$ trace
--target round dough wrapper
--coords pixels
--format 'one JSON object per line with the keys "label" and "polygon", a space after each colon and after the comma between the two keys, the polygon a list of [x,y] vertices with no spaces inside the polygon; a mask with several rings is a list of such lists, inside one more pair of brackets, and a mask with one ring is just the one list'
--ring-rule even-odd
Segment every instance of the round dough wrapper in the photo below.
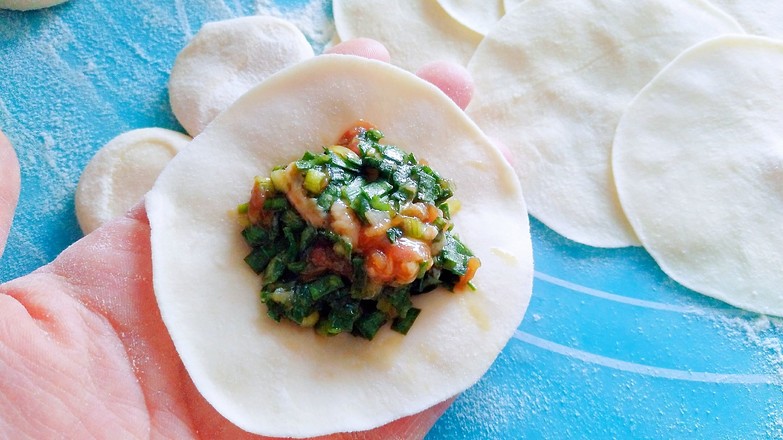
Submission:
{"label": "round dough wrapper", "polygon": [[[455,104],[434,86],[399,68],[376,61],[345,55],[323,55],[278,73],[241,98],[202,133],[165,170],[146,199],[151,227],[154,285],[163,320],[196,387],[221,414],[244,430],[263,435],[305,437],[344,431],[367,430],[433,406],[473,385],[491,364],[521,322],[532,291],[532,253],[526,209],[518,180],[499,152]],[[242,262],[249,249],[240,237],[241,227],[231,212],[248,199],[254,176],[268,174],[273,166],[288,163],[307,151],[333,144],[345,130],[362,117],[384,131],[387,142],[412,152],[455,183],[461,209],[453,216],[459,236],[483,262],[474,279],[477,291],[453,293],[440,289],[415,297],[414,304],[423,310],[406,337],[385,328],[370,342],[345,334],[326,339],[310,329],[272,321],[258,298],[260,279]]]}
{"label": "round dough wrapper", "polygon": [[279,18],[266,16],[250,16],[208,23],[204,25],[188,44],[178,55],[172,68],[169,84],[170,103],[174,114],[188,133],[195,137],[221,112],[247,91],[277,71],[313,56],[313,50],[300,30],[288,21]]}
{"label": "round dough wrapper", "polygon": [[614,143],[613,166],[620,199],[627,215],[644,246],[667,274],[688,288],[751,311],[783,316],[783,236],[780,232],[783,217],[783,42],[757,37],[722,37],[694,47],[679,57],[642,90],[620,121]]}
{"label": "round dough wrapper", "polygon": [[143,199],[145,193],[150,190],[161,171],[175,155],[191,141],[190,137],[181,133],[161,128],[144,128],[130,131],[117,136],[100,149],[87,165],[80,178],[75,195],[75,208],[78,221],[83,233],[88,234],[106,222],[123,214]]}
{"label": "round dough wrapper", "polygon": [[526,0],[503,0],[504,11],[507,12],[511,10],[517,6],[525,1]]}
{"label": "round dough wrapper", "polygon": [[734,17],[743,27],[748,33],[762,36],[766,36],[774,38],[783,39],[783,2],[779,0],[711,0],[711,2]]}
{"label": "round dough wrapper", "polygon": [[0,9],[6,9],[23,11],[47,8],[64,3],[68,0],[0,0]]}
{"label": "round dough wrapper", "polygon": [[477,50],[468,67],[474,78],[476,86],[474,97],[466,111],[489,136],[505,144],[516,156],[514,167],[521,179],[531,214],[560,234],[577,242],[599,247],[623,247],[639,243],[621,210],[611,174],[611,145],[617,122],[630,101],[654,75],[684,49],[700,41],[725,33],[743,31],[733,19],[705,2],[694,0],[643,0],[628,2],[605,0],[528,0],[506,14],[487,36]]}
{"label": "round dough wrapper", "polygon": [[483,0],[479,1],[475,0],[438,0],[438,2],[445,11],[453,18],[467,27],[483,35],[485,35],[504,14],[503,0]]}
{"label": "round dough wrapper", "polygon": [[483,36],[455,20],[434,0],[334,0],[333,5],[335,25],[338,34],[343,41],[354,38],[365,37],[374,39],[384,44],[390,52],[391,62],[410,71],[415,71],[428,62],[446,60],[465,66],[481,40]]}

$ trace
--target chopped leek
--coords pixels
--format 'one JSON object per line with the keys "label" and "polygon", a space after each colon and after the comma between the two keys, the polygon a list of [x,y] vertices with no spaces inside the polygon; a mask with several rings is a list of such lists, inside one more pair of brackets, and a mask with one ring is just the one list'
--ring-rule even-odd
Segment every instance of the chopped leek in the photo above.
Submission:
{"label": "chopped leek", "polygon": [[[408,332],[421,311],[413,305],[413,297],[443,286],[451,290],[464,287],[473,288],[470,280],[479,263],[469,249],[452,233],[451,217],[459,208],[451,198],[453,191],[452,185],[429,166],[418,162],[415,156],[395,146],[380,144],[383,134],[379,129],[356,128],[356,135],[345,144],[326,147],[320,152],[307,152],[291,165],[275,167],[268,178],[256,177],[250,202],[237,206],[237,213],[248,222],[257,222],[243,227],[242,236],[251,249],[245,260],[249,267],[262,277],[260,299],[266,305],[268,316],[277,321],[286,320],[328,336],[348,333],[370,340],[389,322],[392,330],[404,334]],[[304,214],[297,209],[320,210],[325,218],[330,218],[332,205],[339,200],[353,213],[348,222],[359,222],[356,236],[367,237],[366,241],[341,235],[346,230],[315,224],[312,211]],[[418,245],[430,250],[421,260],[393,261],[385,253],[397,246],[414,246],[397,254],[414,253]],[[402,271],[405,266],[406,282],[397,282],[395,271]],[[260,206],[263,215],[247,215]],[[411,273],[411,262],[416,263],[418,270]],[[310,198],[303,204],[302,197]]]}
{"label": "chopped leek", "polygon": [[419,315],[422,309],[415,308],[411,308],[404,317],[399,317],[394,320],[392,324],[392,329],[404,335],[408,333],[414,322]]}
{"label": "chopped leek", "polygon": [[308,191],[313,194],[320,194],[324,190],[328,183],[328,178],[327,174],[314,168],[311,168],[306,171],[303,187]]}
{"label": "chopped leek", "polygon": [[402,230],[407,237],[419,239],[423,237],[424,233],[424,223],[419,219],[415,217],[403,217],[402,224]]}
{"label": "chopped leek", "polygon": [[264,209],[272,211],[276,211],[285,209],[288,203],[285,197],[275,197],[266,200],[263,205]]}
{"label": "chopped leek", "polygon": [[383,325],[387,322],[387,318],[386,314],[380,311],[376,311],[362,315],[357,321],[354,326],[354,333],[369,340],[372,340]]}
{"label": "chopped leek", "polygon": [[285,192],[289,190],[290,186],[290,180],[288,175],[285,169],[278,169],[271,172],[271,181],[275,189],[279,191]]}

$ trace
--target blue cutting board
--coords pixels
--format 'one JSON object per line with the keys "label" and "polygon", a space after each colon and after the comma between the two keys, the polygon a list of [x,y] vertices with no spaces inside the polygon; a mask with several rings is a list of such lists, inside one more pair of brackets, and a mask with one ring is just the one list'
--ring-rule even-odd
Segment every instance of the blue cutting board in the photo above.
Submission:
{"label": "blue cutting board", "polygon": [[[783,438],[783,322],[730,307],[687,290],[666,277],[643,249],[602,250],[574,244],[532,219],[532,231],[536,265],[534,292],[525,320],[487,375],[459,398],[432,430],[427,439],[591,438]],[[22,194],[5,255],[0,259],[0,282],[21,276],[52,260],[63,249],[81,237],[73,209],[74,190],[82,169],[101,145],[126,130],[155,126],[181,130],[168,106],[166,83],[175,55],[204,22],[243,15],[271,12],[297,21],[318,49],[331,37],[329,0],[175,0],[168,2],[146,1],[73,0],[60,6],[32,13],[0,11],[0,125],[17,149],[22,169]]]}

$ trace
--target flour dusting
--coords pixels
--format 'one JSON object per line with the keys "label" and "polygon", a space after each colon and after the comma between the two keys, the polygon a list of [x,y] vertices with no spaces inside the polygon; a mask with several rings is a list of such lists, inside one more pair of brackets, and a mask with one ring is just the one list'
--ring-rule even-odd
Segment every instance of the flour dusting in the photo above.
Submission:
{"label": "flour dusting", "polygon": [[331,0],[308,0],[301,6],[280,6],[273,0],[256,0],[256,15],[269,15],[285,19],[291,22],[304,34],[316,53],[320,53],[333,39],[336,33],[332,19]]}
{"label": "flour dusting", "polygon": [[[735,316],[729,317],[717,314],[714,318],[717,327],[725,330],[740,342],[757,349],[763,356],[776,380],[775,384],[783,391],[783,338],[783,319],[762,315]],[[769,418],[765,433],[767,439],[783,439],[783,400],[778,403],[768,406],[767,411]]]}

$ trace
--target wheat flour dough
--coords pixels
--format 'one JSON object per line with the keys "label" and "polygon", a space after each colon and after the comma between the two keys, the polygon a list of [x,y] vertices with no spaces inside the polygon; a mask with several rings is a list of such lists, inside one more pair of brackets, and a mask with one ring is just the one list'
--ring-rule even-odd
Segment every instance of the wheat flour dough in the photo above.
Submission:
{"label": "wheat flour dough", "polygon": [[113,139],[97,152],[84,169],[76,189],[75,198],[76,215],[82,231],[87,234],[96,229],[106,222],[123,214],[141,200],[145,193],[152,187],[155,180],[168,162],[173,157],[191,141],[190,137],[175,131],[159,128],[145,128],[130,131],[122,134]]}
{"label": "wheat flour dough", "polygon": [[173,112],[187,132],[195,137],[217,115],[248,90],[279,70],[313,56],[312,48],[303,35],[293,24],[280,18],[264,16],[252,16],[207,23],[178,55],[173,66],[169,82],[170,101]]}
{"label": "wheat flour dough", "polygon": [[783,235],[779,233],[783,218],[783,100],[783,42],[757,37],[719,37],[685,52],[647,85],[631,104],[619,123],[613,149],[614,172],[622,206],[644,246],[667,274],[690,289],[745,309],[764,314],[783,315]]}
{"label": "wheat flour dough", "polygon": [[391,62],[410,71],[416,71],[425,64],[434,61],[450,61],[465,66],[482,38],[480,34],[453,19],[436,0],[335,0],[333,5],[335,25],[339,36],[343,41],[354,38],[367,37],[380,41],[387,47],[391,55]]}
{"label": "wheat flour dough", "polygon": [[450,16],[467,27],[483,35],[485,35],[497,21],[501,18],[504,13],[503,0],[438,0],[438,2]]}
{"label": "wheat flour dough", "polygon": [[68,0],[0,0],[0,9],[6,9],[23,11],[41,9],[50,7],[61,4]]}
{"label": "wheat flour dough", "polygon": [[716,6],[733,16],[743,27],[749,34],[753,34],[761,36],[766,36],[779,39],[783,38],[783,3],[779,0],[711,0]]}
{"label": "wheat flour dough", "polygon": [[574,241],[598,247],[620,247],[639,244],[618,203],[611,172],[611,145],[617,122],[630,101],[655,74],[682,51],[700,41],[726,33],[743,32],[735,20],[701,0],[642,0],[630,2],[607,0],[528,0],[507,13],[481,43],[468,67],[474,78],[476,87],[473,99],[466,111],[488,135],[505,144],[516,155],[515,168],[521,180],[531,214],[560,234]]}
{"label": "wheat flour dough", "polygon": [[524,2],[526,0],[503,0],[504,11],[509,11],[520,4]]}
{"label": "wheat flour dough", "polygon": [[[277,73],[238,100],[168,165],[145,200],[150,221],[155,292],[163,319],[190,376],[201,394],[226,418],[247,431],[270,436],[301,437],[370,429],[433,406],[474,384],[487,369],[519,325],[532,290],[532,251],[524,201],[516,175],[478,127],[440,90],[412,74],[383,62],[345,55],[322,55]],[[240,234],[242,228],[233,214],[237,205],[247,201],[254,176],[269,173],[272,167],[301,157],[302,152],[333,144],[343,131],[360,119],[370,121],[384,131],[386,142],[409,150],[454,181],[461,208],[454,218],[460,236],[483,262],[473,281],[478,290],[462,295],[439,290],[415,297],[416,306],[423,310],[407,336],[383,330],[370,342],[345,334],[326,339],[311,330],[270,320],[258,297],[260,279],[242,260],[249,251]]]}

